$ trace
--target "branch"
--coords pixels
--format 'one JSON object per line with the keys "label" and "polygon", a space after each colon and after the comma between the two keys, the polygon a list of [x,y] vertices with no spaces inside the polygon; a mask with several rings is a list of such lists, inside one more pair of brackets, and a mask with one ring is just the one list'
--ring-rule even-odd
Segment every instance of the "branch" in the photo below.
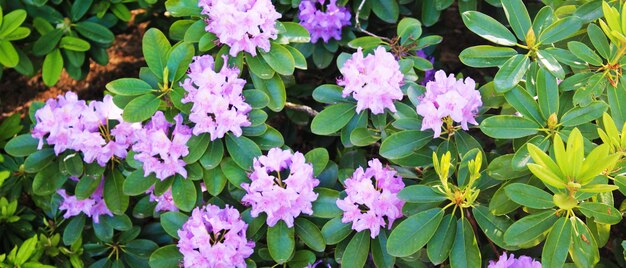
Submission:
{"label": "branch", "polygon": [[312,117],[315,117],[319,112],[310,107],[305,105],[297,104],[289,102],[286,102],[285,104],[285,108],[297,111],[305,112],[306,113]]}
{"label": "branch", "polygon": [[366,30],[361,27],[360,21],[359,19],[360,13],[364,5],[366,0],[362,0],[359,6],[355,15],[355,22],[357,30],[361,31],[362,32],[371,36],[379,38],[386,41],[390,43],[392,42],[392,40],[386,37],[379,36]]}

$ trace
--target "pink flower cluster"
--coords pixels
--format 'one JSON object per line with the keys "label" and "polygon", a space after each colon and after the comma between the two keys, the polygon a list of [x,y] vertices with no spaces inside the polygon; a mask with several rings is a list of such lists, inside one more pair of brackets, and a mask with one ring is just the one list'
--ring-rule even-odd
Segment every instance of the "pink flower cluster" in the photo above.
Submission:
{"label": "pink flower cluster", "polygon": [[443,124],[442,119],[448,117],[455,122],[459,122],[464,130],[468,130],[468,123],[477,125],[475,118],[479,108],[482,104],[481,96],[479,91],[475,89],[476,83],[471,78],[461,79],[457,80],[451,73],[447,78],[444,71],[440,70],[435,73],[435,80],[427,83],[425,94],[420,97],[420,102],[416,108],[417,113],[423,117],[421,130],[432,129],[434,132],[434,137],[440,137]]}
{"label": "pink flower cluster", "polygon": [[536,261],[530,257],[526,256],[521,256],[516,259],[512,253],[509,257],[506,252],[501,255],[497,261],[489,261],[488,268],[541,268],[542,266],[540,262]]}
{"label": "pink flower cluster", "polygon": [[202,13],[208,16],[206,30],[216,35],[221,43],[228,45],[230,48],[230,55],[235,56],[241,51],[246,51],[255,57],[257,53],[256,50],[257,46],[267,52],[270,50],[270,39],[276,39],[278,31],[275,26],[277,20],[281,17],[280,13],[276,12],[275,8],[270,0],[199,0],[198,5],[203,9]]}
{"label": "pink flower cluster", "polygon": [[282,150],[279,148],[271,148],[266,156],[260,156],[254,160],[253,171],[249,176],[251,183],[242,183],[241,187],[247,192],[241,201],[252,206],[251,215],[256,218],[261,212],[267,213],[267,223],[270,227],[275,225],[281,219],[286,223],[288,227],[292,227],[294,218],[302,213],[310,215],[313,213],[312,208],[312,202],[316,200],[318,195],[312,189],[319,184],[319,180],[315,180],[312,165],[305,162],[305,158],[303,154],[299,152],[292,153],[287,150]]}
{"label": "pink flower cluster", "polygon": [[[133,143],[132,133],[138,128],[137,124],[124,123],[121,117],[122,111],[114,104],[110,95],[106,95],[102,101],[93,101],[88,104],[84,100],[79,100],[76,94],[68,91],[64,96],[60,96],[55,99],[49,99],[44,106],[35,112],[36,124],[32,132],[33,137],[39,139],[39,150],[43,145],[44,139],[50,145],[54,145],[54,150],[57,155],[66,150],[72,150],[83,153],[84,162],[91,163],[96,160],[100,166],[104,166],[115,156],[125,159],[129,146]],[[114,127],[109,120],[118,121]]]}
{"label": "pink flower cluster", "polygon": [[[250,126],[251,124],[247,117],[248,112],[251,110],[251,106],[245,102],[242,93],[246,80],[238,78],[240,71],[235,67],[229,68],[225,63],[219,72],[214,72],[214,61],[213,57],[209,55],[195,57],[190,66],[188,77],[181,85],[188,93],[186,97],[182,99],[183,103],[193,103],[189,119],[190,121],[195,123],[193,130],[193,135],[198,135],[202,133],[209,133],[212,140],[222,138],[228,131],[232,132],[235,136],[239,136],[243,133],[241,127]],[[227,62],[226,55],[223,62]]]}
{"label": "pink flower cluster", "polygon": [[[137,153],[134,158],[143,163],[143,167],[146,177],[153,171],[158,179],[163,180],[178,173],[186,179],[187,172],[184,168],[186,164],[181,158],[185,156],[189,153],[187,142],[191,137],[191,129],[182,124],[182,115],[177,115],[174,117],[175,125],[167,121],[164,115],[161,111],[157,111],[149,122],[141,129],[135,133],[137,141],[132,148]],[[172,132],[170,134],[170,127],[175,126]]]}
{"label": "pink flower cluster", "polygon": [[[352,228],[358,232],[368,229],[371,231],[371,237],[374,238],[380,233],[380,227],[386,226],[390,229],[394,221],[403,216],[402,209],[404,202],[396,196],[405,186],[401,178],[397,176],[395,171],[387,167],[383,167],[381,163],[378,159],[373,159],[368,162],[369,167],[365,170],[361,167],[356,170],[351,177],[345,180],[347,197],[336,201],[337,206],[344,211],[342,221],[344,223],[352,222]],[[386,217],[388,223],[384,222]]]}
{"label": "pink flower cluster", "polygon": [[[57,193],[64,199],[59,207],[59,210],[65,210],[63,217],[66,219],[80,214],[81,212],[92,218],[95,223],[99,223],[99,217],[102,215],[114,216],[107,207],[103,198],[103,187],[104,177],[99,185],[89,198],[80,200],[75,196],[68,195],[64,189],[57,190]],[[77,181],[77,178],[72,177],[71,179]]]}
{"label": "pink flower cluster", "polygon": [[149,199],[151,202],[155,202],[157,203],[154,210],[157,212],[168,211],[178,211],[178,209],[174,203],[171,188],[170,188],[162,194],[157,196],[154,192],[154,186],[153,186],[145,193],[150,195]]}
{"label": "pink flower cluster", "polygon": [[340,70],[343,77],[337,80],[337,84],[345,87],[342,93],[344,98],[352,94],[353,98],[357,100],[357,105],[356,109],[357,113],[365,109],[370,109],[373,114],[382,114],[386,108],[395,113],[396,111],[393,101],[402,99],[403,95],[401,88],[404,76],[400,71],[400,66],[392,54],[388,52],[380,45],[374,53],[364,57],[361,47],[356,51],[351,58],[346,61]]}
{"label": "pink flower cluster", "polygon": [[[345,7],[338,7],[336,4],[336,0],[329,0],[327,5],[325,0],[303,0],[299,5],[299,13],[298,17],[301,25],[309,31],[311,36],[311,42],[313,43],[317,42],[319,38],[322,38],[324,42],[328,42],[332,38],[337,40],[341,40],[341,32],[343,27],[350,25],[350,20],[351,16],[349,10]],[[316,5],[318,2],[322,10],[318,9]]]}
{"label": "pink flower cluster", "polygon": [[241,219],[238,210],[228,206],[223,209],[210,204],[201,208],[195,208],[189,218],[178,232],[180,239],[177,245],[183,256],[183,267],[207,267],[211,268],[216,267],[246,267],[245,259],[252,255],[255,243],[246,239],[247,224]]}

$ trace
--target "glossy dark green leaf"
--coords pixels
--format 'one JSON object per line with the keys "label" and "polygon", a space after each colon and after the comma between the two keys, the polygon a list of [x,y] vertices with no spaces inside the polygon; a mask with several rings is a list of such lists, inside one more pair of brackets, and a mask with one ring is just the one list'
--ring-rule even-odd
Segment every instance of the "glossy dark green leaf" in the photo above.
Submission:
{"label": "glossy dark green leaf", "polygon": [[508,1],[502,1],[501,3],[508,21],[516,35],[519,40],[525,41],[527,33],[531,27],[531,21],[528,12],[524,3],[520,0],[510,0]]}
{"label": "glossy dark green leaf", "polygon": [[354,235],[348,244],[344,252],[342,260],[342,267],[351,268],[357,268],[364,267],[367,260],[369,254],[370,238],[370,230],[363,230],[365,231],[358,232]]}
{"label": "glossy dark green leaf", "polygon": [[525,244],[533,241],[540,237],[541,235],[552,227],[558,219],[554,210],[547,210],[542,212],[536,213],[525,217],[517,221],[510,226],[504,234],[504,240],[506,244],[516,246]]}
{"label": "glossy dark green leaf", "polygon": [[287,262],[291,256],[294,251],[295,247],[295,243],[294,228],[288,228],[284,221],[280,220],[273,227],[268,227],[267,232],[267,243],[270,255],[275,262],[281,264]]}
{"label": "glossy dark green leaf", "polygon": [[167,245],[156,250],[150,255],[149,262],[150,267],[159,268],[164,268],[175,267],[179,265],[182,261],[183,257],[176,245]]}
{"label": "glossy dark green leaf", "polygon": [[488,136],[499,139],[511,139],[523,137],[536,134],[541,126],[527,118],[508,115],[496,115],[498,116],[493,116],[486,119],[481,122],[480,129]]}
{"label": "glossy dark green leaf", "polygon": [[475,46],[464,49],[459,56],[459,58],[463,64],[473,67],[481,68],[488,67],[502,66],[509,59],[518,54],[514,49],[506,47],[500,47],[485,45],[478,45],[480,46]]}
{"label": "glossy dark green leaf", "polygon": [[196,193],[196,189],[193,181],[189,179],[185,179],[180,176],[176,176],[173,184],[171,189],[173,201],[177,208],[183,211],[191,211],[196,203],[197,194]]}
{"label": "glossy dark green leaf", "polygon": [[423,147],[433,139],[431,132],[408,130],[406,131],[402,131],[395,133],[383,140],[379,151],[380,155],[388,159],[399,159],[407,156],[415,152]]}
{"label": "glossy dark green leaf", "polygon": [[153,87],[146,82],[140,79],[132,78],[121,78],[108,83],[106,86],[107,90],[117,95],[130,96],[142,95],[145,94],[153,92]]}
{"label": "glossy dark green leaf", "polygon": [[444,215],[444,211],[439,208],[434,208],[416,214],[411,216],[406,219],[393,229],[387,242],[387,250],[392,256],[401,257],[409,256],[419,250],[427,244],[435,233]]}
{"label": "glossy dark green leaf", "polygon": [[261,155],[261,151],[255,142],[244,136],[236,137],[232,134],[228,134],[225,139],[226,143],[226,147],[229,153],[234,162],[242,168],[247,169],[252,166],[253,159]]}
{"label": "glossy dark green leaf", "polygon": [[568,250],[570,246],[572,235],[572,224],[564,216],[557,221],[547,237],[541,256],[541,260],[543,267],[550,268],[563,267],[568,255]]}
{"label": "glossy dark green leaf", "polygon": [[56,84],[60,78],[63,68],[64,61],[59,49],[55,49],[46,56],[43,63],[42,70],[42,78],[44,82],[47,86],[52,86]]}
{"label": "glossy dark green leaf", "polygon": [[410,203],[426,203],[439,202],[443,201],[448,198],[441,193],[434,190],[432,187],[424,185],[412,185],[404,188],[398,193],[398,197],[403,200]]}
{"label": "glossy dark green leaf", "polygon": [[482,13],[475,11],[467,11],[462,14],[462,18],[465,24],[471,31],[488,40],[492,42],[500,45],[509,46],[514,46],[517,42],[515,37],[506,27],[496,20]]}
{"label": "glossy dark green leaf", "polygon": [[115,214],[119,215],[124,213],[128,207],[129,203],[129,196],[124,194],[123,189],[125,178],[123,174],[117,170],[113,170],[110,174],[105,180],[103,193],[106,206],[109,210]]}
{"label": "glossy dark green leaf", "polygon": [[131,122],[141,122],[146,120],[150,118],[155,114],[159,107],[161,100],[156,96],[152,94],[147,94],[138,97],[129,102],[124,109],[122,116],[124,121]]}
{"label": "glossy dark green leaf", "polygon": [[342,241],[352,233],[352,223],[342,223],[341,216],[333,218],[326,223],[322,228],[321,232],[327,245],[334,245]]}
{"label": "glossy dark green leaf", "polygon": [[453,244],[456,232],[456,222],[457,220],[455,216],[451,214],[446,214],[443,218],[440,224],[432,238],[427,245],[427,254],[429,259],[433,264],[438,265],[444,262],[448,257]]}
{"label": "glossy dark green leaf", "polygon": [[531,185],[520,183],[513,183],[505,187],[505,192],[508,197],[515,202],[519,204],[530,208],[537,209],[546,209],[554,207],[555,205],[552,200],[553,199],[552,195],[547,192],[536,187]]}
{"label": "glossy dark green leaf", "polygon": [[335,105],[328,106],[313,119],[311,125],[311,131],[318,135],[329,135],[333,134],[337,132],[346,125],[355,114],[355,104],[333,104]]}
{"label": "glossy dark green leaf", "polygon": [[497,93],[502,93],[506,92],[511,89],[519,83],[524,76],[530,65],[530,61],[528,57],[519,53],[518,55],[512,57],[504,63],[494,78],[495,89]]}
{"label": "glossy dark green leaf", "polygon": [[315,224],[308,220],[304,218],[296,218],[294,225],[296,234],[311,250],[319,252],[323,252],[325,248],[326,244],[323,236],[319,228]]}

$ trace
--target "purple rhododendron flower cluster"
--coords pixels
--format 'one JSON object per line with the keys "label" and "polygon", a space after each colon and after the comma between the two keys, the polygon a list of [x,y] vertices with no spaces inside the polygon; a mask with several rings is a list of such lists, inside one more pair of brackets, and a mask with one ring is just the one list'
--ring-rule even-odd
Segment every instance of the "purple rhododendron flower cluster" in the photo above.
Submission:
{"label": "purple rhododendron flower cluster", "polygon": [[[424,77],[422,81],[420,84],[425,86],[427,83],[428,82],[434,80],[435,76],[435,70],[431,70],[433,69],[425,71]],[[434,64],[435,61],[434,56],[430,56],[426,54],[423,50],[420,50],[416,52],[417,56],[427,60],[432,64]]]}
{"label": "purple rhododendron flower cluster", "polygon": [[[66,150],[72,150],[83,153],[84,162],[91,163],[96,160],[100,166],[104,166],[115,156],[125,159],[129,146],[133,143],[132,134],[140,125],[124,122],[121,117],[122,111],[114,104],[110,95],[106,95],[102,101],[93,101],[88,104],[84,100],[79,100],[76,94],[68,91],[64,96],[60,96],[55,99],[48,99],[45,105],[35,113],[36,124],[32,132],[33,137],[39,139],[38,149],[42,148],[44,139],[49,145],[53,145],[56,156]],[[117,120],[117,124],[111,130],[109,120]]]}
{"label": "purple rhododendron flower cluster", "polygon": [[[324,42],[328,42],[332,38],[337,40],[341,40],[341,32],[343,27],[350,25],[350,20],[351,16],[349,10],[345,7],[338,7],[336,4],[336,0],[329,0],[327,5],[325,0],[303,0],[299,5],[299,16],[300,24],[308,30],[311,36],[311,42],[315,43],[321,38]],[[322,10],[318,9],[317,4],[321,5]]]}
{"label": "purple rhododendron flower cluster", "polygon": [[154,192],[154,186],[152,186],[146,193],[150,195],[149,199],[151,202],[155,202],[157,203],[154,210],[157,212],[168,211],[178,211],[178,209],[175,204],[173,200],[172,192],[171,188],[164,192],[160,195],[156,195]]}
{"label": "purple rhododendron flower cluster", "polygon": [[519,258],[515,258],[514,254],[510,254],[510,257],[506,252],[501,255],[497,261],[489,261],[488,268],[541,268],[542,266],[540,262],[536,261],[532,258],[527,256],[520,256]]}
{"label": "purple rhododendron flower cluster", "polygon": [[435,73],[435,80],[427,83],[425,94],[420,97],[420,102],[416,108],[418,114],[424,117],[422,124],[421,130],[433,129],[435,138],[441,135],[444,119],[448,119],[461,124],[462,129],[468,130],[468,123],[477,125],[475,118],[479,108],[482,104],[481,96],[479,91],[475,89],[476,83],[471,78],[461,79],[457,80],[451,73],[447,78],[444,71],[440,70]]}
{"label": "purple rhododendron flower cluster", "polygon": [[[186,179],[187,175],[185,168],[186,163],[181,158],[185,156],[189,153],[187,142],[191,137],[191,128],[182,124],[183,119],[181,114],[174,116],[175,124],[169,123],[162,112],[158,111],[153,116],[150,121],[140,130],[136,132],[137,142],[132,148],[137,153],[134,158],[143,163],[144,172],[146,177],[153,171],[158,179],[163,180],[177,173]],[[170,132],[172,125],[175,128]]]}
{"label": "purple rhododendron flower cluster", "polygon": [[[352,176],[344,181],[347,197],[336,201],[337,206],[344,211],[342,221],[344,223],[352,222],[352,228],[358,232],[368,229],[371,231],[371,237],[374,238],[380,233],[380,227],[387,227],[390,229],[394,221],[403,216],[402,209],[404,201],[398,198],[397,194],[405,187],[401,177],[397,176],[395,171],[387,167],[383,167],[381,162],[377,159],[373,159],[368,162],[368,168],[364,170],[362,167],[357,168]],[[388,223],[384,222],[386,217]]]}
{"label": "purple rhododendron flower cluster", "polygon": [[[59,207],[59,210],[65,210],[63,217],[66,219],[80,214],[81,212],[92,218],[95,223],[99,223],[99,217],[102,215],[106,215],[113,216],[112,212],[107,207],[103,198],[103,186],[104,178],[103,178],[99,185],[89,198],[80,200],[75,196],[68,195],[64,189],[57,190],[57,192],[63,199]],[[77,181],[77,178],[72,177],[71,179]]]}
{"label": "purple rhododendron flower cluster", "polygon": [[199,0],[198,5],[203,9],[202,14],[208,15],[206,30],[216,35],[221,43],[228,45],[231,48],[229,52],[231,56],[235,56],[241,51],[246,51],[255,57],[257,53],[256,50],[257,46],[267,52],[270,50],[270,39],[276,39],[278,31],[275,26],[277,19],[281,18],[281,14],[276,12],[275,8],[270,0]]}
{"label": "purple rhododendron flower cluster", "polygon": [[294,218],[302,213],[312,215],[312,202],[317,199],[318,194],[313,191],[313,188],[319,184],[319,180],[314,178],[313,168],[311,164],[305,162],[305,158],[303,154],[299,152],[292,153],[287,150],[282,150],[279,148],[273,148],[268,151],[267,156],[261,156],[255,159],[253,165],[253,171],[249,176],[251,183],[242,183],[241,187],[246,191],[246,195],[243,197],[242,202],[252,205],[251,216],[256,217],[262,212],[267,213],[267,224],[271,227],[275,225],[281,219],[286,223],[288,227],[292,227]]}
{"label": "purple rhododendron flower cluster", "polygon": [[183,263],[184,267],[246,267],[245,259],[252,255],[255,243],[246,239],[247,224],[241,218],[238,210],[227,205],[223,210],[216,206],[210,204],[201,208],[195,208],[189,218],[178,232],[180,239],[177,245],[183,256]]}
{"label": "purple rhododendron flower cluster", "polygon": [[392,54],[388,52],[380,45],[373,53],[364,57],[361,47],[356,51],[351,58],[346,61],[340,70],[343,77],[337,80],[337,84],[344,87],[342,94],[344,98],[350,95],[357,100],[357,104],[356,109],[357,113],[365,109],[370,109],[373,114],[382,114],[386,108],[395,113],[396,111],[393,101],[402,99],[403,94],[400,88],[403,82],[404,77],[400,70],[400,66]]}
{"label": "purple rhododendron flower cluster", "polygon": [[[188,77],[181,85],[188,93],[186,97],[182,99],[183,103],[193,103],[189,119],[190,121],[195,123],[193,130],[193,135],[198,135],[202,133],[209,133],[212,140],[222,138],[228,131],[232,132],[235,136],[239,136],[243,133],[241,127],[250,126],[251,124],[247,117],[248,112],[251,110],[251,106],[245,102],[242,93],[246,80],[238,78],[240,72],[238,68],[234,67],[230,68],[225,63],[219,72],[214,72],[214,61],[213,57],[209,55],[195,57],[189,68]],[[228,61],[224,56],[224,63]]]}

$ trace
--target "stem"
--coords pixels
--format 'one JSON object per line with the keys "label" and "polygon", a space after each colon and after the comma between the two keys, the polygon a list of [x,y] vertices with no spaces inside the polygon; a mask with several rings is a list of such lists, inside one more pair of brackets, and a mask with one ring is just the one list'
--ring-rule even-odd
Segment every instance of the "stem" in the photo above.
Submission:
{"label": "stem", "polygon": [[[474,234],[477,234],[478,232],[478,227],[474,218],[470,210],[463,210],[466,212],[468,221],[469,221],[472,226],[473,230],[474,230]],[[494,243],[487,237],[487,241],[488,241],[493,251],[497,256],[501,255],[498,250]]]}
{"label": "stem", "polygon": [[310,107],[305,105],[297,104],[289,102],[286,102],[285,104],[285,108],[292,110],[304,112],[308,114],[309,116],[314,117],[320,112],[317,112],[317,111]]}
{"label": "stem", "polygon": [[359,6],[355,15],[355,25],[357,29],[358,30],[362,32],[371,36],[379,38],[386,41],[387,42],[391,43],[393,41],[392,40],[386,37],[379,36],[368,31],[362,28],[359,19],[360,13],[366,1],[367,0],[362,0]]}

